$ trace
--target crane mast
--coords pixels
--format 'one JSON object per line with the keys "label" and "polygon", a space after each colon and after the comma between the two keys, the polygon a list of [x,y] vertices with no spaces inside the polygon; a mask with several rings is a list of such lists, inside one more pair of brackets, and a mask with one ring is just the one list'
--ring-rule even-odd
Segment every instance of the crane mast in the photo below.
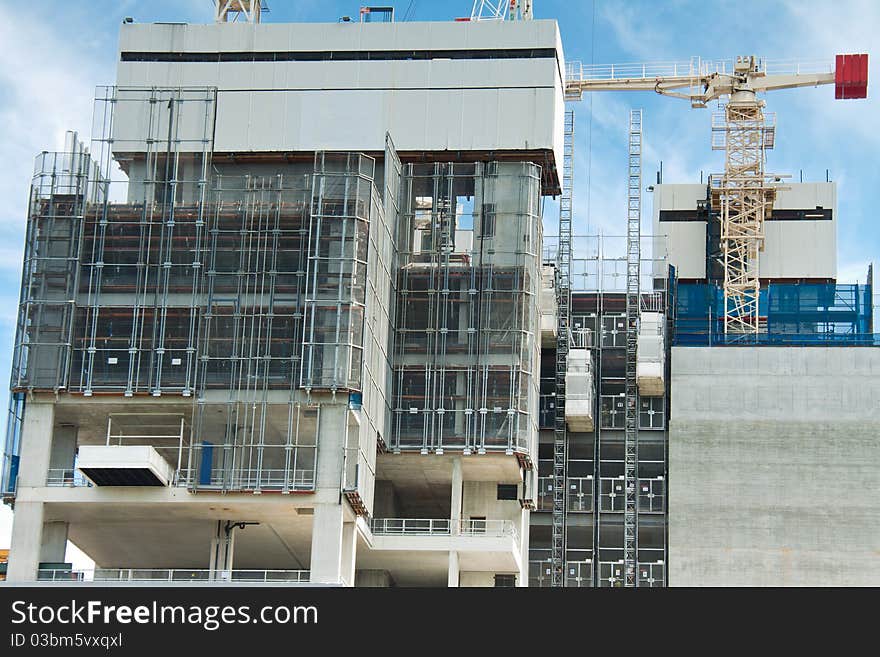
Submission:
{"label": "crane mast", "polygon": [[[765,172],[766,150],[774,145],[774,124],[763,112],[764,102],[758,99],[755,91],[745,86],[732,93],[724,109],[722,120],[713,122],[713,131],[722,138],[714,141],[713,147],[725,150],[725,169],[720,178],[710,177],[711,206],[720,212],[720,254],[723,272],[724,332],[729,335],[757,335],[761,330],[759,311],[760,281],[757,254],[764,249],[764,219],[772,208],[777,188],[770,185]],[[755,69],[754,57],[736,62],[743,72]]]}

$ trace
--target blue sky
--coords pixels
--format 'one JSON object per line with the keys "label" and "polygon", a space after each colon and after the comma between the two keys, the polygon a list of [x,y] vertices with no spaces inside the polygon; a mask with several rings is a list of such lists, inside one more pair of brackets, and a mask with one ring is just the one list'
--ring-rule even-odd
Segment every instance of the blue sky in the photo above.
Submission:
{"label": "blue sky", "polygon": [[[0,123],[4,128],[0,146],[0,375],[8,376],[19,287],[28,190],[35,154],[61,148],[66,129],[90,135],[93,88],[114,82],[118,26],[125,15],[139,22],[162,21],[211,22],[212,0],[113,0],[78,2],[0,0],[0,58]],[[730,58],[739,54],[755,54],[770,59],[829,60],[842,51],[870,53],[869,96],[877,94],[879,65],[875,34],[880,30],[880,4],[872,0],[787,0],[759,2],[755,0],[640,0],[534,1],[536,18],[558,19],[567,59],[600,64]],[[880,185],[878,111],[877,100],[835,101],[832,86],[769,93],[767,110],[777,113],[776,149],[770,153],[767,170],[809,180],[825,180],[826,168],[838,186],[838,277],[845,282],[864,282],[868,263],[880,256],[880,222],[875,221],[876,195]],[[649,180],[663,160],[664,182],[698,182],[700,175],[721,170],[721,154],[710,150],[711,109],[695,110],[685,101],[632,92],[594,94],[576,105],[575,233],[623,234],[625,214],[626,134],[629,108],[644,108],[644,169]],[[360,2],[317,0],[270,0],[266,22],[335,21],[342,15],[357,17]],[[409,8],[412,20],[446,20],[470,14],[471,0],[395,2],[399,19]],[[8,546],[10,512],[0,509],[0,547]]]}

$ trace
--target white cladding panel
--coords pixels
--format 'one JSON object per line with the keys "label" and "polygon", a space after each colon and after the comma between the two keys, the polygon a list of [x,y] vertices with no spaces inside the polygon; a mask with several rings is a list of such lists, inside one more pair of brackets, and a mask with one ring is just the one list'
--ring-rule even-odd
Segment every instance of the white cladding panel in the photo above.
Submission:
{"label": "white cladding panel", "polygon": [[[446,150],[553,150],[557,163],[562,161],[564,103],[560,73],[564,65],[558,28],[554,20],[520,22],[356,24],[231,24],[199,25],[134,24],[122,26],[120,45],[121,52],[187,52],[429,50],[552,48],[557,58],[525,59],[462,59],[287,62],[119,62],[117,87],[218,87],[215,152],[244,151],[384,150],[386,130],[391,132],[399,151]],[[142,120],[128,104],[117,106],[116,129],[131,132]]]}
{"label": "white cladding panel", "polygon": [[[835,183],[815,183],[787,183],[778,191],[774,209],[808,209],[819,207],[832,210],[832,220],[770,220],[765,222],[765,247],[759,258],[759,269],[761,278],[837,278],[836,228],[837,212]],[[704,222],[688,221],[659,221],[660,210],[696,210],[697,200],[705,199],[706,186],[701,184],[655,185],[654,196],[653,227],[655,235],[666,235],[669,264],[676,266],[678,278],[705,278],[705,268],[706,226]]]}
{"label": "white cladding panel", "polygon": [[698,184],[681,184],[675,185],[659,184],[654,186],[653,233],[657,236],[665,236],[668,256],[668,263],[676,267],[676,276],[681,279],[701,279],[706,277],[706,224],[702,222],[659,222],[660,210],[695,210],[699,199],[706,199],[706,185]]}

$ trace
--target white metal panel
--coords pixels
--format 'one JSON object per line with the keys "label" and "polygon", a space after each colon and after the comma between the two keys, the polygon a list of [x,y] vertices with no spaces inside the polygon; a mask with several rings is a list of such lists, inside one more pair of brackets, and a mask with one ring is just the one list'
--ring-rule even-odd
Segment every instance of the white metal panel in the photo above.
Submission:
{"label": "white metal panel", "polygon": [[241,23],[213,24],[160,24],[138,23],[121,25],[120,48],[126,51],[156,51],[169,50],[169,44],[174,44],[176,49],[197,52],[248,50],[267,51],[286,49],[300,51],[477,48],[562,47],[556,20],[535,20],[519,22],[500,22],[458,23],[450,21],[391,23],[263,23],[256,25]]}
{"label": "white metal panel", "polygon": [[[835,183],[782,183],[773,208],[780,209],[810,209],[818,207],[832,210],[832,220],[767,220],[764,226],[765,236],[764,249],[759,255],[759,273],[762,278],[836,278],[837,263],[836,236],[837,209]],[[705,278],[705,249],[706,227],[704,222],[659,222],[659,210],[694,210],[698,201],[705,198],[706,186],[699,184],[655,185],[654,196],[653,227],[655,235],[666,236],[670,264],[676,266],[679,278]]]}
{"label": "white metal panel", "polygon": [[[564,103],[559,64],[553,58],[529,60],[429,60],[339,62],[179,63],[119,62],[117,86],[217,86],[219,90],[215,151],[305,151],[331,149],[383,151],[386,130],[393,132],[399,150],[553,150],[557,163],[562,161]],[[446,22],[382,24],[327,24],[123,25],[119,44],[122,51],[167,51],[212,52],[225,51],[510,48],[555,48],[561,61],[561,41],[555,20],[473,24]],[[117,107],[117,121],[125,126],[136,119],[120,115],[132,110]],[[377,89],[365,94],[363,87]]]}
{"label": "white metal panel", "polygon": [[765,249],[759,256],[759,273],[762,278],[836,278],[837,273],[836,250],[836,228],[833,221],[802,221],[765,221]]}
{"label": "white metal panel", "polygon": [[382,90],[408,88],[548,88],[552,89],[559,85],[555,61],[544,59],[529,60],[452,60],[406,61],[251,62],[194,63],[190,62],[161,63],[149,62],[121,62],[118,71],[117,86],[153,86],[162,75],[161,83],[175,85],[196,83],[200,86],[216,86],[221,89],[347,89],[370,88]]}
{"label": "white metal panel", "polygon": [[106,469],[138,469],[149,470],[165,485],[169,485],[174,479],[174,469],[152,446],[146,445],[123,446],[117,445],[85,445],[78,448],[77,469],[87,477],[86,471],[93,469],[97,470]]}
{"label": "white metal panel", "polygon": [[702,222],[657,222],[655,230],[666,239],[668,263],[676,267],[677,278],[690,279],[706,278],[706,224]]}

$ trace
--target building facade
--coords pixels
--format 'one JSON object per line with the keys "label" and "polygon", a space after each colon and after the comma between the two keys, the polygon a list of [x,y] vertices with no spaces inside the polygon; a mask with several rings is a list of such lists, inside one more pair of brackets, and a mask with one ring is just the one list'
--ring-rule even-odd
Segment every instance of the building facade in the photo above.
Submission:
{"label": "building facade", "polygon": [[[869,499],[843,492],[877,489],[878,370],[871,270],[865,285],[837,283],[837,190],[831,182],[778,184],[759,256],[758,333],[725,334],[719,209],[713,206],[713,184],[654,184],[653,236],[642,237],[634,257],[632,237],[572,237],[569,299],[560,295],[560,241],[544,233],[543,200],[570,191],[574,122],[564,114],[565,61],[555,20],[299,24],[229,23],[220,15],[214,25],[125,23],[121,30],[116,83],[97,91],[89,147],[71,132],[62,152],[39,154],[31,188],[2,477],[3,501],[15,508],[9,581],[367,586],[609,586],[850,584],[877,583],[880,525]],[[630,221],[638,224],[642,188],[639,114],[637,164],[630,158]],[[94,571],[78,571],[64,560],[69,539],[96,561]],[[564,435],[563,494],[558,490],[560,435]]]}
{"label": "building facade", "polygon": [[[71,135],[65,152],[40,155],[32,185],[3,483],[4,494],[15,510],[10,580],[203,581],[365,585],[527,586],[529,515],[537,461],[540,362],[538,328],[542,243],[541,197],[558,193],[564,62],[555,21],[518,23],[122,25],[117,85],[98,90],[91,149]],[[96,561],[94,573],[76,573],[63,561],[68,538]]]}

